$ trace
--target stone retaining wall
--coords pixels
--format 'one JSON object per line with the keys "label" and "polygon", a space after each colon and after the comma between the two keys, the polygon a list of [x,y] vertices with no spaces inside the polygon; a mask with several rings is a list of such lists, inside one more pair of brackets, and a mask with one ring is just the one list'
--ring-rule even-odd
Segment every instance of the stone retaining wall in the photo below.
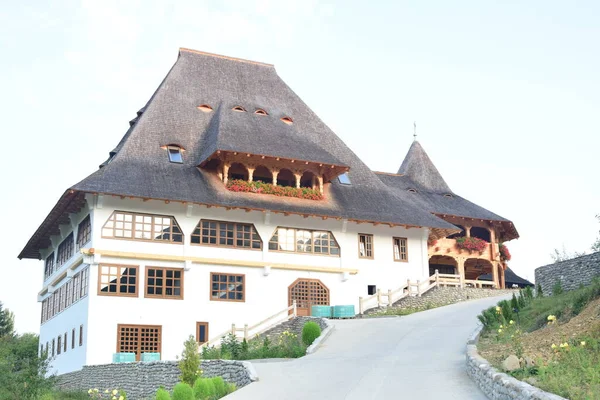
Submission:
{"label": "stone retaining wall", "polygon": [[284,322],[265,332],[260,335],[261,338],[268,336],[270,341],[271,340],[279,336],[282,332],[287,331],[295,334],[299,337],[301,337],[304,324],[309,321],[314,321],[320,326],[322,331],[326,329],[327,325],[323,318],[304,316],[298,316],[288,321]]}
{"label": "stone retaining wall", "polygon": [[543,293],[546,295],[552,294],[552,289],[556,282],[560,281],[563,290],[573,290],[579,288],[580,285],[589,285],[594,277],[600,276],[600,252],[596,252],[591,254],[552,264],[540,267],[535,270],[535,283],[542,286]]}
{"label": "stone retaining wall", "polygon": [[[153,362],[139,362],[84,366],[82,370],[69,373],[58,376],[57,387],[64,390],[83,391],[96,388],[102,391],[106,389],[122,389],[126,391],[129,400],[139,400],[152,399],[156,391],[160,386],[164,386],[167,390],[171,390],[179,381],[180,372],[176,361],[155,361]],[[257,379],[255,372],[250,363],[239,361],[217,360],[201,360],[201,367],[204,377],[210,377],[221,376],[226,381],[234,384],[239,388],[247,385]]]}
{"label": "stone retaining wall", "polygon": [[466,354],[467,372],[474,381],[489,399],[494,400],[567,400],[560,396],[546,392],[527,383],[519,380],[499,371],[495,368],[477,352],[476,344],[482,328],[481,326],[468,341]]}

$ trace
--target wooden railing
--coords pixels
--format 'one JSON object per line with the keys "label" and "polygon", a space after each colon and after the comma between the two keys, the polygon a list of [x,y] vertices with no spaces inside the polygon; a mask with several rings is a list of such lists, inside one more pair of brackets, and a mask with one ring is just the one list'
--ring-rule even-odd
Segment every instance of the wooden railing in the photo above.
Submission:
{"label": "wooden railing", "polygon": [[294,318],[297,316],[297,305],[295,299],[292,305],[251,326],[244,324],[243,328],[237,328],[235,324],[232,324],[231,328],[224,332],[212,338],[207,342],[201,345],[200,348],[214,345],[220,342],[222,338],[230,334],[232,334],[241,339],[249,340],[251,337],[259,335],[279,324]]}
{"label": "wooden railing", "polygon": [[407,280],[406,284],[394,290],[390,290],[383,292],[378,288],[376,293],[367,297],[359,297],[359,314],[363,314],[366,311],[373,308],[385,306],[389,307],[399,300],[409,296],[415,296],[419,297],[435,287],[444,286],[451,286],[464,287],[470,285],[477,287],[483,288],[484,286],[495,287],[494,282],[488,281],[462,279],[461,275],[447,274],[440,274],[437,269],[434,274],[422,282],[419,280],[415,281]]}

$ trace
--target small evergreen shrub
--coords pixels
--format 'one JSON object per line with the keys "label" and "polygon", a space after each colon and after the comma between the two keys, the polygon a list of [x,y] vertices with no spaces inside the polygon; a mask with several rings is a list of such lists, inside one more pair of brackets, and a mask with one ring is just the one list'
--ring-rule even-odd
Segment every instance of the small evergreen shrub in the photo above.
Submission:
{"label": "small evergreen shrub", "polygon": [[222,377],[218,376],[217,377],[211,378],[214,388],[214,395],[219,399],[224,396],[228,394],[226,384]]}
{"label": "small evergreen shrub", "polygon": [[172,400],[194,400],[194,393],[192,387],[186,383],[181,382],[177,384],[176,384],[173,390],[173,393]]}
{"label": "small evergreen shrub", "polygon": [[197,378],[201,375],[200,366],[200,356],[198,350],[198,344],[193,336],[191,334],[188,339],[184,343],[184,349],[178,366],[181,372],[180,380],[185,383],[187,383],[190,387],[193,386]]}
{"label": "small evergreen shrub", "polygon": [[557,280],[553,286],[552,291],[552,295],[555,296],[559,295],[563,293],[563,290],[562,285],[560,280]]}
{"label": "small evergreen shrub", "polygon": [[302,331],[302,340],[305,345],[309,346],[313,343],[315,339],[321,335],[321,329],[319,325],[313,321],[309,321],[304,324]]}
{"label": "small evergreen shrub", "polygon": [[155,400],[171,400],[171,397],[168,391],[162,387],[158,389],[155,396]]}
{"label": "small evergreen shrub", "polygon": [[511,306],[513,310],[515,309],[519,309],[519,304],[516,296],[514,292],[513,292],[511,300]]}
{"label": "small evergreen shrub", "polygon": [[209,383],[210,378],[198,378],[195,383],[193,390],[195,399],[199,400],[203,400],[208,399],[213,395],[214,391],[214,385],[211,386]]}
{"label": "small evergreen shrub", "polygon": [[542,284],[538,284],[536,288],[536,297],[539,298],[543,297],[543,291],[541,285]]}

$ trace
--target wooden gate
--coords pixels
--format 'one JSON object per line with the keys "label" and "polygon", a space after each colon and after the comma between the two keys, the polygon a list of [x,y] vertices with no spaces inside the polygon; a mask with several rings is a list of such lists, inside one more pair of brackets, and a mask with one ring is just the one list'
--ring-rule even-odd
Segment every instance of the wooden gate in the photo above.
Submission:
{"label": "wooden gate", "polygon": [[295,299],[296,303],[298,316],[310,316],[311,312],[311,306],[316,305],[329,305],[330,303],[329,289],[318,279],[309,279],[299,278],[288,287],[288,295],[289,305],[290,307]]}

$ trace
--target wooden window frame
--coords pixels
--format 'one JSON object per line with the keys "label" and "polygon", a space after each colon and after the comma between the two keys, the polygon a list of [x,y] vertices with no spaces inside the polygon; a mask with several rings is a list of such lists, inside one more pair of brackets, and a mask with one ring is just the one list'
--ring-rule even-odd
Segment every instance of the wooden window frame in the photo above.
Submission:
{"label": "wooden window frame", "polygon": [[[208,342],[210,340],[209,333],[209,323],[207,322],[196,322],[196,341],[201,345]],[[200,326],[204,326],[205,328],[205,335],[207,340],[205,341],[200,341]]]}
{"label": "wooden window frame", "polygon": [[[158,340],[157,351],[160,355],[162,360],[162,346],[163,338],[162,325],[148,325],[126,324],[117,324],[117,330],[116,351],[117,353],[121,352],[121,328],[135,328],[140,329],[149,328],[154,329],[158,328]],[[138,352],[136,355],[136,360],[140,362],[142,351],[141,352],[142,342],[140,332],[138,332],[137,341],[137,348]]]}
{"label": "wooden window frame", "polygon": [[[115,210],[109,217],[102,227],[102,231],[101,238],[121,240],[128,240],[155,243],[165,243],[183,245],[185,241],[185,236],[179,224],[174,216],[154,214],[140,213]],[[156,218],[170,219],[169,239],[155,239]],[[145,233],[149,231],[151,238],[149,239],[135,237],[137,232]],[[118,236],[114,233],[118,230],[125,231],[131,231],[131,236]],[[143,221],[136,221],[137,217],[141,217],[143,220],[146,216],[151,218],[149,222]],[[181,241],[173,241],[173,235],[181,235]],[[124,226],[122,230],[116,227],[117,222],[123,222]],[[118,221],[116,216],[121,214],[124,216],[122,221]],[[131,216],[131,221],[125,221],[125,216]],[[130,229],[126,229],[125,223],[131,224]],[[112,231],[111,235],[104,234],[106,230]],[[112,227],[107,227],[108,223],[112,223]],[[175,226],[180,232],[174,232]],[[135,228],[141,225],[141,230]],[[161,222],[160,226],[164,226]]]}
{"label": "wooden window frame", "polygon": [[80,222],[78,226],[76,246],[77,251],[87,244],[91,239],[91,218],[89,214]]}
{"label": "wooden window frame", "polygon": [[[333,257],[341,258],[341,249],[337,240],[331,231],[314,229],[306,229],[282,226],[278,226],[271,235],[268,244],[268,250],[276,252],[291,253],[306,255],[311,255]],[[271,244],[275,244],[278,248],[280,241],[272,241],[275,234],[279,235],[279,229],[294,230],[294,236],[293,240],[294,250],[271,249]],[[303,231],[310,232],[311,238],[311,251],[298,251],[298,231]],[[315,252],[315,235],[320,233],[324,233],[330,236],[326,239],[328,242],[327,248],[329,253]],[[338,254],[331,254],[331,248],[338,248]],[[332,247],[330,242],[333,241],[337,247]]]}
{"label": "wooden window frame", "polygon": [[[201,219],[196,226],[191,236],[190,244],[196,246],[201,246],[220,247],[237,249],[258,251],[262,251],[263,247],[263,241],[254,224],[241,222],[215,220],[205,219]],[[219,224],[233,224],[233,235],[231,239],[233,240],[233,245],[224,244],[220,244],[221,239],[228,240],[227,236],[221,236],[222,230]],[[238,245],[238,233],[241,232],[242,234],[247,233],[240,229],[243,227],[250,227],[250,246],[248,247],[242,245]],[[216,225],[215,229],[216,233],[216,236],[209,235],[207,236],[202,234],[203,229],[207,229],[202,226],[203,223],[215,223]],[[204,237],[211,238],[215,238],[215,243],[203,243],[202,240]],[[260,246],[259,248],[254,248],[251,243],[258,241]],[[198,243],[194,243],[194,238],[198,238]],[[241,241],[245,240],[242,236]],[[213,229],[209,227],[208,230]]]}
{"label": "wooden window frame", "polygon": [[[392,239],[393,251],[393,257],[395,262],[408,262],[408,239],[405,237],[393,237]],[[405,251],[403,253],[402,250],[402,241],[404,241],[404,247]],[[396,241],[398,241],[398,253],[397,255],[396,248]]]}
{"label": "wooden window frame", "polygon": [[[210,272],[210,278],[209,285],[210,283],[209,292],[209,297],[210,301],[240,302],[245,302],[246,286],[245,274],[222,273],[216,272]],[[227,276],[227,281],[223,282],[219,281],[214,283],[229,283],[229,277],[231,276],[238,277],[242,277],[242,299],[233,299],[225,298],[225,299],[217,297],[216,298],[212,296],[213,288],[213,276],[216,275],[220,276],[222,275]],[[227,289],[225,291],[227,294],[231,292],[236,293],[238,291],[231,291]],[[215,292],[221,292],[220,288]]]}
{"label": "wooden window frame", "polygon": [[73,232],[72,232],[59,244],[57,252],[57,256],[55,264],[57,268],[65,264],[74,254],[74,248],[75,246]]}
{"label": "wooden window frame", "polygon": [[84,326],[82,323],[79,328],[79,347],[83,346],[83,338]]}
{"label": "wooden window frame", "polygon": [[[374,235],[372,234],[360,233],[358,235],[358,255],[360,259],[374,259]],[[361,237],[365,236],[365,241],[364,243],[365,245],[365,256],[361,255]],[[368,246],[370,240],[370,249],[371,254],[369,256],[369,250]]]}
{"label": "wooden window frame", "polygon": [[[132,297],[139,297],[139,282],[140,278],[139,271],[140,270],[138,265],[114,264],[110,263],[103,263],[98,265],[98,276],[97,295],[102,296]],[[122,293],[118,291],[116,292],[102,291],[102,277],[106,275],[111,276],[110,272],[107,274],[103,274],[103,267],[108,267],[125,268],[129,269],[134,268],[136,272],[135,275],[136,280],[134,285],[135,289],[135,293]],[[116,281],[117,288],[119,291],[121,286],[120,279],[123,277],[120,271],[121,270],[117,270]],[[133,285],[127,282],[125,285],[127,288]],[[108,285],[112,284],[110,280]]]}
{"label": "wooden window frame", "polygon": [[46,279],[52,275],[54,271],[55,265],[54,252],[53,252],[46,258],[45,262],[44,279]]}
{"label": "wooden window frame", "polygon": [[[172,299],[177,300],[184,300],[184,280],[185,270],[181,268],[160,267],[152,266],[146,266],[145,272],[144,287],[144,297],[147,298]],[[167,271],[179,272],[181,273],[180,278],[180,295],[167,295],[166,292],[169,287],[166,284],[167,279],[177,279],[175,278],[167,278],[166,275]],[[159,286],[155,284],[151,287],[162,289],[163,294],[159,295],[153,294],[148,294],[148,286],[149,288],[148,280],[152,278],[156,279],[156,277],[149,277],[149,270],[162,270],[163,274],[162,281],[163,279],[163,284]],[[170,287],[175,289],[175,286]]]}

